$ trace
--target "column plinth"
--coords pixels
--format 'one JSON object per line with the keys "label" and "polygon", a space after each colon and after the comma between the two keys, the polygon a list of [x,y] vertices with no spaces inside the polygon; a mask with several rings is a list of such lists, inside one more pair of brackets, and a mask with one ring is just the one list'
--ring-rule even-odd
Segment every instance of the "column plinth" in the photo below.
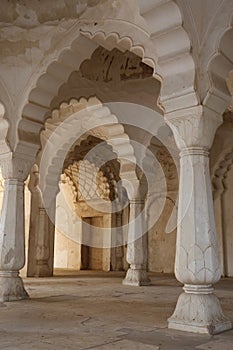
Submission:
{"label": "column plinth", "polygon": [[11,270],[5,271],[1,270],[0,273],[0,300],[3,302],[13,301],[25,299],[29,298],[29,296],[24,287],[23,282],[20,276],[18,271],[9,271]]}

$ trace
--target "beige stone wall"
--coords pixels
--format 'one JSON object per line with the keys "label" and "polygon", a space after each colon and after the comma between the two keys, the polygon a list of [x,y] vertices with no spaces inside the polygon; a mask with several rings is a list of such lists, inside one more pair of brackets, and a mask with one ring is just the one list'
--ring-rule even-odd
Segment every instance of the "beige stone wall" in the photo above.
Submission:
{"label": "beige stone wall", "polygon": [[[162,212],[157,221],[149,231],[148,234],[148,267],[149,271],[169,273],[173,273],[174,271],[175,254],[176,238],[176,228],[169,233],[169,227],[167,226],[171,217],[174,206],[175,194],[174,199],[168,198],[166,200]],[[148,224],[151,225],[157,212],[161,210],[160,206],[155,201],[151,207],[149,212],[148,219]]]}
{"label": "beige stone wall", "polygon": [[54,267],[57,268],[79,270],[81,262],[80,259],[81,245],[74,241],[70,239],[57,229],[56,228],[55,237],[55,246],[54,263]]}
{"label": "beige stone wall", "polygon": [[66,185],[62,184],[60,186],[61,190],[57,196],[56,209],[56,219],[55,238],[54,261],[54,268],[62,268],[79,270],[81,265],[80,253],[81,249],[81,245],[82,223],[75,213],[71,198],[67,196],[67,190],[65,196],[64,192],[66,189]]}
{"label": "beige stone wall", "polygon": [[224,213],[224,217],[222,218],[223,236],[223,247],[225,254],[224,260],[225,266],[225,274],[230,277],[233,277],[233,221],[233,207],[232,203],[233,195],[233,166],[232,166],[227,175],[226,182],[226,191],[223,193],[222,198],[222,208]]}
{"label": "beige stone wall", "polygon": [[72,197],[66,184],[61,184],[60,187],[61,190],[57,196],[56,211],[55,247],[54,256],[54,267],[58,268],[80,270],[82,261],[81,252],[82,235],[87,234],[91,235],[90,238],[94,237],[93,242],[89,241],[94,245],[87,248],[88,252],[83,252],[88,255],[88,269],[110,271],[110,249],[103,249],[95,247],[97,246],[102,246],[103,242],[102,243],[103,237],[102,232],[99,232],[98,228],[109,226],[109,215],[104,215],[100,216],[100,214],[90,209],[85,210],[85,216],[84,221],[90,224],[87,228],[90,232],[84,232],[81,216],[78,216],[76,208],[72,203]]}

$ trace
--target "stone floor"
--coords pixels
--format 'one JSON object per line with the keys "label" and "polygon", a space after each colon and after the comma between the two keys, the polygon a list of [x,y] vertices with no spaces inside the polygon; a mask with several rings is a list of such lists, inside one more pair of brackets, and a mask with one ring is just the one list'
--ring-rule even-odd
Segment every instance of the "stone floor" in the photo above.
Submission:
{"label": "stone floor", "polygon": [[[152,287],[136,287],[122,286],[121,281],[124,274],[120,273],[81,272],[74,275],[63,276],[60,270],[60,274],[52,278],[25,279],[25,286],[31,297],[29,300],[7,303],[1,308],[0,327],[0,349],[9,350],[42,350],[46,349],[63,350],[73,349],[78,350],[90,349],[105,350],[155,350],[159,349],[166,350],[184,350],[188,349],[213,350],[233,350],[233,331],[229,331],[213,337],[180,332],[167,329],[167,318],[172,314],[177,298],[181,291],[181,286],[173,277],[165,275],[151,275]],[[223,279],[216,287],[216,293],[219,297],[225,313],[233,320],[233,279]]]}

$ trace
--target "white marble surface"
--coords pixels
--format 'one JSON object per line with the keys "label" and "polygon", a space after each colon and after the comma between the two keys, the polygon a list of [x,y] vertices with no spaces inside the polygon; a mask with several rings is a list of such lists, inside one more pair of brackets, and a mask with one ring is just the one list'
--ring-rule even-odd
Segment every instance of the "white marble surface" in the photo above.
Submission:
{"label": "white marble surface", "polygon": [[208,151],[212,144],[217,127],[221,124],[221,117],[206,108],[200,106],[183,112],[173,113],[166,119],[173,131],[177,145],[181,149],[180,159],[180,179],[177,236],[176,249],[175,272],[177,279],[184,284],[184,293],[180,295],[176,308],[172,317],[168,320],[169,328],[201,333],[215,334],[232,327],[231,323],[223,314],[218,300],[213,294],[212,285],[220,279],[222,270],[217,239],[214,215],[209,168],[209,155]]}

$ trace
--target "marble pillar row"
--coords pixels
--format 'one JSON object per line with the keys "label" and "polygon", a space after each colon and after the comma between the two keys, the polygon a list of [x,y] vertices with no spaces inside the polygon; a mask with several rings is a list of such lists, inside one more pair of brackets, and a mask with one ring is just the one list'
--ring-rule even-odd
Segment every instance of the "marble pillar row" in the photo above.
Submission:
{"label": "marble pillar row", "polygon": [[145,216],[145,212],[144,208],[145,204],[144,200],[135,198],[130,200],[129,226],[128,231],[127,259],[127,261],[130,265],[125,278],[123,281],[123,285],[142,286],[150,285],[150,280],[147,274],[147,234]]}
{"label": "marble pillar row", "polygon": [[38,166],[34,165],[31,170],[30,174],[29,189],[31,193],[31,209],[30,222],[29,235],[28,258],[27,277],[48,277],[53,275],[54,246],[54,236],[55,228],[54,224],[55,220],[55,202],[48,208],[44,208],[41,192],[39,186],[39,173]]}
{"label": "marble pillar row", "polygon": [[0,160],[1,169],[4,180],[4,193],[0,224],[0,301],[14,301],[28,298],[28,294],[24,288],[23,282],[19,274],[19,270],[22,269],[25,263],[25,222],[24,189],[24,182],[28,175],[31,165],[31,161],[22,159],[14,158],[11,153],[8,158]]}
{"label": "marble pillar row", "polygon": [[180,150],[180,173],[179,196],[175,273],[178,280],[184,284],[184,292],[180,295],[174,312],[168,321],[169,328],[193,332],[215,334],[231,328],[231,322],[224,316],[218,299],[213,292],[213,285],[221,278],[221,266],[215,225],[212,194],[209,170],[209,148],[211,147],[216,130],[222,121],[220,116],[202,106],[198,106],[190,109],[166,114],[166,121],[173,131],[176,142]]}

